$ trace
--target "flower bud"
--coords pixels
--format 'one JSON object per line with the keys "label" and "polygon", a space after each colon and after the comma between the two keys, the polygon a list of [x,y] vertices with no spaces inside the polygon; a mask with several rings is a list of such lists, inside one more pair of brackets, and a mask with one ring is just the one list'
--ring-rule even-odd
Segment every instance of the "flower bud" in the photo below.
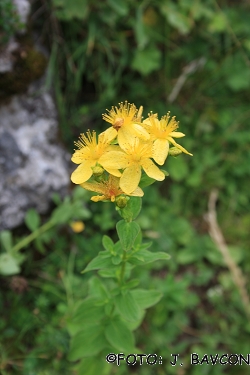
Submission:
{"label": "flower bud", "polygon": [[85,224],[81,221],[74,221],[70,223],[70,225],[72,229],[75,233],[79,233],[83,231],[85,227]]}
{"label": "flower bud", "polygon": [[175,147],[171,147],[169,150],[169,153],[167,153],[171,156],[177,156],[181,154],[182,152],[179,148]]}
{"label": "flower bud", "polygon": [[101,166],[97,165],[93,167],[92,166],[93,174],[93,175],[97,177],[102,175],[104,171],[104,170]]}
{"label": "flower bud", "polygon": [[125,208],[129,199],[129,197],[125,196],[119,196],[115,199],[117,200],[115,201],[117,206],[122,209],[123,208]]}

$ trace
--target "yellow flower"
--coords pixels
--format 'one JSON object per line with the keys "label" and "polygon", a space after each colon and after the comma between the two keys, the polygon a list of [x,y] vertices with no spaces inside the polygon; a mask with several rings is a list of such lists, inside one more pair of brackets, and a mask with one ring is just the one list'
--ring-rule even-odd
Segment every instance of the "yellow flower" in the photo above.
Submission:
{"label": "yellow flower", "polygon": [[131,194],[137,188],[141,178],[141,169],[143,169],[148,176],[156,180],[160,181],[164,180],[165,176],[164,174],[150,159],[152,156],[153,151],[151,142],[144,142],[137,138],[132,138],[120,147],[126,152],[120,151],[111,151],[102,156],[100,160],[104,168],[121,169],[125,169],[120,179],[120,188],[127,194]]}
{"label": "yellow flower", "polygon": [[119,107],[116,106],[111,108],[111,110],[107,110],[108,114],[103,114],[103,119],[113,126],[109,128],[105,131],[109,138],[115,139],[117,135],[118,142],[120,146],[124,145],[131,137],[138,137],[144,140],[149,140],[150,136],[140,123],[141,121],[142,107],[140,107],[139,112],[134,104],[130,104],[126,100],[125,103],[119,103]]}
{"label": "yellow flower", "polygon": [[167,157],[169,150],[169,143],[173,144],[176,147],[183,152],[192,156],[187,150],[177,143],[175,141],[172,137],[179,138],[186,136],[184,134],[175,130],[178,128],[178,123],[174,117],[170,118],[170,114],[169,112],[159,120],[157,114],[153,114],[151,113],[147,119],[143,121],[143,123],[147,131],[149,132],[151,140],[153,141],[153,158],[159,165],[163,165]]}
{"label": "yellow flower", "polygon": [[85,224],[81,221],[74,221],[70,223],[70,225],[72,229],[75,233],[79,233],[83,231],[85,227]]}
{"label": "yellow flower", "polygon": [[[97,181],[91,182],[86,182],[80,185],[87,190],[96,192],[101,194],[103,195],[99,195],[91,197],[92,201],[96,202],[104,200],[109,200],[113,203],[119,195],[125,194],[122,190],[119,185],[119,178],[115,177],[116,176],[109,175],[109,179],[107,181],[95,182]],[[127,195],[142,197],[144,194],[141,188],[137,187],[132,193]]]}
{"label": "yellow flower", "polygon": [[[99,165],[99,160],[105,153],[118,148],[118,146],[110,145],[110,138],[106,135],[103,134],[98,136],[98,143],[95,131],[92,132],[88,131],[86,135],[82,133],[79,139],[75,144],[78,148],[74,153],[71,160],[76,164],[80,164],[74,172],[72,173],[71,178],[72,182],[76,184],[80,184],[88,180],[97,169],[100,170]],[[117,169],[114,170],[105,168],[108,172],[120,178],[121,174]]]}

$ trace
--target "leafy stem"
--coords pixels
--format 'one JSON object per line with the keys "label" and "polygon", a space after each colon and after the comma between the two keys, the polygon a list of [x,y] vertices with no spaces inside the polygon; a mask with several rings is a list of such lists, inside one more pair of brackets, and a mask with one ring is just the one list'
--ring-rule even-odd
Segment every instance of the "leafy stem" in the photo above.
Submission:
{"label": "leafy stem", "polygon": [[127,258],[126,257],[126,252],[127,251],[123,250],[123,255],[121,268],[119,282],[120,287],[123,283],[123,282],[125,271]]}
{"label": "leafy stem", "polygon": [[17,252],[41,235],[41,234],[45,232],[51,228],[56,224],[54,220],[50,220],[40,227],[34,231],[29,235],[17,243],[12,249],[15,252]]}

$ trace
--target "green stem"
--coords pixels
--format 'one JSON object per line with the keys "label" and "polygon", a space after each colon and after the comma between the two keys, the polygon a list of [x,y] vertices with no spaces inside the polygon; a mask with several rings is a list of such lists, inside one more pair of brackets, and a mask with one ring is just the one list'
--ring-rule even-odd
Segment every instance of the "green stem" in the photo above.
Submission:
{"label": "green stem", "polygon": [[50,220],[40,227],[34,231],[29,235],[20,241],[12,248],[13,252],[16,252],[20,250],[34,240],[43,233],[45,232],[55,225],[55,222],[51,220]]}
{"label": "green stem", "polygon": [[119,283],[120,287],[122,285],[125,272],[126,264],[126,251],[124,250],[123,252],[123,256],[121,269]]}

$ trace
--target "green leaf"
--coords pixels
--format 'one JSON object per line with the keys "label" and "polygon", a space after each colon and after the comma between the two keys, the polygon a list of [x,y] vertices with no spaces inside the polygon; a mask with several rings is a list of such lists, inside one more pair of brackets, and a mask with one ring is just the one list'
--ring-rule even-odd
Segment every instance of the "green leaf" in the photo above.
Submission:
{"label": "green leaf", "polygon": [[[87,375],[95,375],[99,374],[104,375],[109,375],[110,373],[110,364],[105,361],[102,361],[98,360],[98,357],[88,357],[81,359],[81,362],[73,369],[76,371],[75,374],[82,375],[82,374]],[[111,350],[107,353],[107,354],[111,352]],[[103,358],[105,358],[104,355]]]}
{"label": "green leaf", "polygon": [[17,274],[20,272],[20,268],[17,259],[10,254],[6,253],[0,255],[0,274],[7,276],[8,275],[12,275]]}
{"label": "green leaf", "polygon": [[142,199],[139,197],[130,197],[130,198],[127,204],[124,208],[119,210],[120,215],[125,219],[125,220],[130,221],[134,220],[139,214],[141,210],[142,204]]}
{"label": "green leaf", "polygon": [[[219,250],[215,248],[213,248],[205,254],[205,257],[212,263],[218,265],[225,266],[225,262],[223,257]],[[228,246],[228,249],[230,256],[236,264],[239,264],[244,258],[244,253],[242,249],[242,248],[235,246]]]}
{"label": "green leaf", "polygon": [[142,232],[140,231],[134,242],[133,246],[133,250],[135,251],[139,251],[141,246],[142,238]]}
{"label": "green leaf", "polygon": [[188,168],[186,160],[181,154],[178,158],[171,157],[168,161],[168,165],[169,173],[172,179],[176,181],[180,181],[187,177],[188,175]]}
{"label": "green leaf", "polygon": [[71,340],[70,348],[68,358],[71,361],[75,361],[84,357],[92,356],[97,354],[107,346],[107,341],[105,338],[102,325],[95,324],[93,325],[85,326],[83,330],[77,333]]}
{"label": "green leaf", "polygon": [[53,0],[54,6],[59,8],[60,9],[56,9],[56,14],[57,18],[62,20],[69,21],[75,18],[83,20],[87,17],[88,13],[88,5],[87,0],[71,0],[70,2],[66,0]]}
{"label": "green leaf", "polygon": [[81,273],[84,273],[93,270],[103,269],[108,268],[111,266],[112,266],[111,255],[108,253],[104,251],[100,252],[99,252],[98,256],[93,259]]}
{"label": "green leaf", "polygon": [[131,293],[133,297],[134,298],[141,309],[146,309],[154,305],[159,302],[163,295],[162,293],[156,290],[152,290],[136,289],[137,290],[132,290]]}
{"label": "green leaf", "polygon": [[226,30],[227,28],[227,20],[225,15],[223,15],[225,14],[221,12],[219,13],[215,13],[211,19],[210,23],[208,26],[209,31],[213,33],[213,32],[217,32],[220,33]]}
{"label": "green leaf", "polygon": [[139,51],[140,50],[144,48],[148,42],[149,38],[145,29],[145,24],[143,18],[143,16],[142,7],[138,7],[135,21],[133,24],[135,33],[136,40],[138,47]]}
{"label": "green leaf", "polygon": [[151,240],[150,242],[148,242],[141,244],[140,249],[141,250],[145,250],[151,247],[153,243]]}
{"label": "green leaf", "polygon": [[139,224],[133,221],[131,222],[127,222],[123,220],[122,220],[117,223],[116,227],[119,238],[120,239],[122,248],[126,251],[130,250],[133,246],[134,242],[140,231],[140,227]]}
{"label": "green leaf", "polygon": [[121,16],[123,16],[127,15],[128,11],[129,11],[129,7],[127,1],[128,0],[118,0],[120,1],[112,0],[108,0],[108,4],[112,7],[115,12]]}
{"label": "green leaf", "polygon": [[104,307],[100,306],[95,305],[101,300],[94,297],[88,297],[79,304],[73,314],[70,318],[67,324],[68,330],[70,331],[71,335],[73,335],[80,331],[86,326],[99,323],[102,319],[104,315]]}
{"label": "green leaf", "polygon": [[117,265],[121,263],[123,255],[123,250],[121,245],[121,241],[117,241],[114,246],[114,254],[117,254],[113,256],[112,257],[112,263],[115,265]]}
{"label": "green leaf", "polygon": [[127,293],[121,294],[120,294],[114,298],[114,301],[117,309],[120,314],[125,320],[132,321],[139,320],[141,315],[140,313],[141,313],[138,305],[135,299],[131,293],[131,291],[127,291]]}
{"label": "green leaf", "polygon": [[88,282],[89,290],[89,295],[99,299],[108,299],[109,297],[109,295],[105,285],[104,286],[104,282],[101,279],[96,276],[92,276]]}
{"label": "green leaf", "polygon": [[169,173],[169,172],[163,169],[160,169],[164,174],[167,178],[170,174]]}
{"label": "green leaf", "polygon": [[106,250],[110,252],[112,255],[114,252],[114,243],[110,237],[106,235],[104,235],[102,239],[102,243],[105,249]]}
{"label": "green leaf", "polygon": [[35,209],[29,209],[26,214],[25,217],[25,223],[29,230],[33,232],[34,231],[39,227],[41,220],[40,221],[40,216]]}
{"label": "green leaf", "polygon": [[147,75],[154,71],[155,70],[159,69],[161,65],[161,53],[159,49],[153,45],[151,46],[144,47],[146,48],[142,50],[136,50],[135,52],[134,59],[133,59],[131,67],[143,75]]}
{"label": "green leaf", "polygon": [[171,258],[170,255],[164,252],[156,252],[154,253],[147,250],[142,250],[134,254],[132,255],[134,256],[129,257],[129,262],[131,262],[133,264],[138,265],[142,263],[145,264],[153,262],[159,260],[168,260]]}
{"label": "green leaf", "polygon": [[[111,265],[113,266],[108,269],[103,269],[99,271],[98,270],[98,274],[102,277],[109,278],[118,278],[120,273],[120,266]],[[130,277],[131,271],[133,267],[128,261],[126,264],[126,266],[124,278],[126,279]]]}
{"label": "green leaf", "polygon": [[177,262],[180,264],[189,264],[195,262],[196,259],[197,261],[197,255],[195,251],[193,249],[189,248],[185,248],[181,250],[180,250],[176,257]]}
{"label": "green leaf", "polygon": [[239,68],[240,70],[233,73],[233,75],[230,71],[231,75],[227,78],[227,83],[230,88],[234,91],[236,92],[250,88],[250,76],[249,67],[247,66],[243,66]]}
{"label": "green leaf", "polygon": [[117,266],[116,268],[114,264],[112,268],[99,270],[98,273],[101,277],[106,278],[117,278],[118,274],[117,275],[118,268]]}
{"label": "green leaf", "polygon": [[139,279],[133,279],[127,282],[122,287],[123,290],[130,289],[132,289],[139,285],[140,281]]}
{"label": "green leaf", "polygon": [[112,259],[111,258],[113,264],[115,265],[119,265],[122,261],[122,256],[120,255],[115,255],[117,256],[113,256]]}
{"label": "green leaf", "polygon": [[6,251],[10,253],[12,249],[13,244],[12,237],[12,233],[10,231],[6,230],[5,230],[0,233],[0,240],[2,244],[2,245]]}
{"label": "green leaf", "polygon": [[117,254],[121,255],[123,254],[123,250],[121,244],[121,242],[119,241],[117,241],[114,246],[114,250],[115,254],[119,255]]}
{"label": "green leaf", "polygon": [[156,180],[152,178],[151,178],[145,174],[143,175],[142,175],[139,185],[139,187],[143,188],[149,186],[155,182],[156,182]]}
{"label": "green leaf", "polygon": [[175,28],[182,34],[187,34],[191,28],[192,24],[191,18],[187,15],[180,11],[177,5],[171,2],[164,0],[161,4],[161,9],[162,13],[166,18],[170,25]]}
{"label": "green leaf", "polygon": [[108,341],[116,350],[128,353],[133,353],[135,349],[134,348],[134,337],[132,333],[125,324],[125,323],[120,320],[118,316],[112,319],[112,320],[107,326],[105,329],[105,336]]}

